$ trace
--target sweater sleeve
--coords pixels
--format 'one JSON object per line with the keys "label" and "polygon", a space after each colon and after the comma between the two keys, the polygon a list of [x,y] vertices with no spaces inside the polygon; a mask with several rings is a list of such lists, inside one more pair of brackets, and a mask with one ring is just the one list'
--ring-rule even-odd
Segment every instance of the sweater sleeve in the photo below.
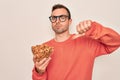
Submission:
{"label": "sweater sleeve", "polygon": [[36,72],[35,67],[34,67],[32,71],[32,80],[47,80],[47,72],[46,72],[43,74],[42,75]]}
{"label": "sweater sleeve", "polygon": [[103,26],[100,24],[96,22],[92,22],[92,24],[90,29],[87,33],[86,31],[86,36],[88,36],[94,39],[98,42],[99,42],[100,45],[98,46],[100,46],[98,50],[97,48],[98,51],[95,53],[99,52],[100,53],[110,53],[117,49],[120,45],[120,35],[118,33],[111,29]]}

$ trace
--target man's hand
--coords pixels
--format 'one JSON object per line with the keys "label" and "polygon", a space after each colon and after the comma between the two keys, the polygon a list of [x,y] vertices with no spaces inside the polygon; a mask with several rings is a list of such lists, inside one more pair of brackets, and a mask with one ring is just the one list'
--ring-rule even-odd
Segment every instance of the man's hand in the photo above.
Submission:
{"label": "man's hand", "polygon": [[36,71],[40,74],[43,74],[45,72],[46,68],[48,65],[51,59],[50,57],[46,58],[44,58],[40,61],[38,61],[40,62],[36,61],[36,57],[34,55],[33,59],[35,66]]}
{"label": "man's hand", "polygon": [[79,34],[77,34],[72,38],[75,39],[81,36],[85,35],[86,32],[90,29],[92,22],[91,20],[87,20],[80,22],[76,27],[76,29],[78,33]]}

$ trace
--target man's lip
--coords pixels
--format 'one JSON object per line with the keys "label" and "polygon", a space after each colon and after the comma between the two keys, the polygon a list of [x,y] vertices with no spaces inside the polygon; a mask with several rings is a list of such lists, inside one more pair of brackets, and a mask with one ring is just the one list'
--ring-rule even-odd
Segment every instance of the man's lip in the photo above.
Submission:
{"label": "man's lip", "polygon": [[60,25],[56,25],[55,27],[62,27]]}
{"label": "man's lip", "polygon": [[61,27],[59,26],[54,26],[57,27]]}
{"label": "man's lip", "polygon": [[61,27],[57,26],[55,27],[58,29]]}

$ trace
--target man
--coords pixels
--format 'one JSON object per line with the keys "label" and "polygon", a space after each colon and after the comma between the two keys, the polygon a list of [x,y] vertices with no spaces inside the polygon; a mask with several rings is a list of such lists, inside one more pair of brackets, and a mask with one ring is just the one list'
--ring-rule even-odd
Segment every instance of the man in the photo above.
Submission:
{"label": "man", "polygon": [[33,80],[92,80],[92,72],[95,58],[98,56],[108,54],[116,50],[120,45],[120,35],[111,29],[109,28],[104,27],[100,24],[99,23],[88,20],[81,22],[77,25],[77,30],[78,34],[70,34],[69,29],[70,24],[71,26],[72,21],[70,12],[68,8],[63,5],[59,4],[57,4],[53,6],[51,15],[49,18],[51,22],[52,28],[55,33],[55,37],[49,41],[44,43],[55,48],[52,54],[49,58],[45,58],[39,62],[36,61],[36,56],[33,57],[34,63],[35,65],[32,72],[32,76]]}

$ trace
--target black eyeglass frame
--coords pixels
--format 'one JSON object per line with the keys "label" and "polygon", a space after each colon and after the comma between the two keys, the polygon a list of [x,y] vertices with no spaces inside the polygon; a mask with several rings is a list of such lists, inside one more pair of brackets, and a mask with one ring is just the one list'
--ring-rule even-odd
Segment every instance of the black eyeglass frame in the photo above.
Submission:
{"label": "black eyeglass frame", "polygon": [[[60,15],[58,16],[50,16],[49,19],[52,23],[55,23],[57,20],[58,17],[60,22],[65,22],[68,17],[69,19],[69,16],[65,15]],[[52,20],[53,17],[55,20]],[[64,18],[63,20],[61,19]]]}

